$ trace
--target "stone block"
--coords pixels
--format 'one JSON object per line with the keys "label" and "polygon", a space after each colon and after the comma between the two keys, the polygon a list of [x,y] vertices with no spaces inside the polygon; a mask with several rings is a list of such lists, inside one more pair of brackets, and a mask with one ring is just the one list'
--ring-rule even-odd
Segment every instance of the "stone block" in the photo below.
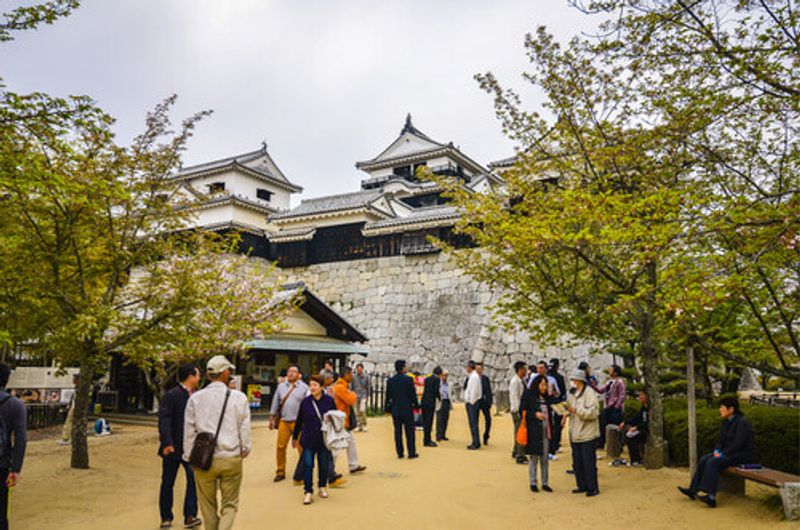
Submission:
{"label": "stone block", "polygon": [[785,483],[780,488],[780,494],[782,499],[785,517],[789,521],[800,520],[800,482],[793,482],[791,483]]}

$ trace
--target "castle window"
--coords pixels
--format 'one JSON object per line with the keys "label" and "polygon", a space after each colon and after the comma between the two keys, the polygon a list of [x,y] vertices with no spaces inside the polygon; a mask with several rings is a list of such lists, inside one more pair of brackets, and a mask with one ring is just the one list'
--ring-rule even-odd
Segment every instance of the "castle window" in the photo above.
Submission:
{"label": "castle window", "polygon": [[411,166],[405,166],[393,167],[393,174],[394,176],[407,178],[411,177]]}
{"label": "castle window", "polygon": [[259,188],[257,190],[257,198],[263,200],[267,202],[270,202],[273,195],[273,192],[271,192],[265,189]]}
{"label": "castle window", "polygon": [[225,191],[225,183],[223,182],[215,182],[208,185],[207,185],[209,193],[212,194],[221,193]]}

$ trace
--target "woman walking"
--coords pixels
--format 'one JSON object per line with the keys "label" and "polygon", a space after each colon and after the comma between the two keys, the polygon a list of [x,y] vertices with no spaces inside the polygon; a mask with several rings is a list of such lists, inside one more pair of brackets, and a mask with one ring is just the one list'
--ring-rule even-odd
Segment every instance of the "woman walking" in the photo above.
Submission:
{"label": "woman walking", "polygon": [[577,369],[572,371],[570,378],[573,387],[568,398],[567,407],[569,411],[569,433],[572,451],[573,468],[577,484],[577,488],[572,491],[576,494],[585,493],[589,498],[599,494],[596,461],[596,442],[600,435],[599,418],[599,405],[596,393],[588,390],[586,376],[583,370]]}
{"label": "woman walking", "polygon": [[528,437],[528,442],[525,448],[525,454],[530,455],[529,466],[529,472],[530,488],[532,492],[538,492],[537,481],[537,466],[541,465],[541,477],[542,489],[546,492],[553,492],[548,483],[548,460],[550,439],[552,435],[552,427],[551,420],[552,416],[551,405],[552,400],[549,396],[547,377],[539,375],[534,378],[529,388],[524,390],[520,408],[525,414]]}
{"label": "woman walking", "polygon": [[304,504],[311,504],[313,500],[313,481],[314,459],[317,458],[319,497],[327,498],[328,471],[331,454],[325,446],[322,431],[322,423],[325,413],[332,410],[336,410],[334,399],[329,395],[323,392],[324,379],[319,375],[315,375],[310,378],[309,385],[310,394],[301,403],[293,433],[292,445],[296,448],[299,437],[303,450],[302,454],[304,486]]}

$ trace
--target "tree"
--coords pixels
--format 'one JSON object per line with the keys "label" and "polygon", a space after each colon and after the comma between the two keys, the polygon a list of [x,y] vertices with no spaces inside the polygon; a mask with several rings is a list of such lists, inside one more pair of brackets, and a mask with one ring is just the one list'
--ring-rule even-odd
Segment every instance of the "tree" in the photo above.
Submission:
{"label": "tree", "polygon": [[[271,266],[258,271],[243,257],[228,257],[232,243],[216,235],[188,230],[192,210],[180,201],[172,175],[195,125],[207,112],[188,118],[176,133],[170,129],[169,111],[176,98],[168,99],[148,115],[145,131],[127,149],[114,143],[110,117],[79,99],[82,111],[69,102],[54,102],[43,95],[25,99],[7,93],[0,105],[0,156],[0,192],[4,222],[2,235],[4,257],[16,266],[0,268],[0,285],[24,285],[24,289],[6,290],[3,308],[6,322],[22,322],[31,314],[38,315],[36,326],[21,325],[5,331],[34,342],[60,366],[77,366],[81,370],[75,398],[75,420],[72,436],[72,467],[87,468],[86,421],[92,376],[106,371],[111,354],[119,354],[140,367],[163,369],[167,362],[201,358],[213,352],[240,350],[246,340],[279,329],[282,316],[291,308],[291,298],[271,303],[279,283]],[[62,114],[35,111],[42,105],[63,110]]]}
{"label": "tree", "polygon": [[37,4],[19,6],[6,13],[0,14],[0,42],[13,39],[13,32],[34,29],[43,23],[51,24],[59,18],[67,16],[75,9],[79,8],[80,0],[54,0]]}

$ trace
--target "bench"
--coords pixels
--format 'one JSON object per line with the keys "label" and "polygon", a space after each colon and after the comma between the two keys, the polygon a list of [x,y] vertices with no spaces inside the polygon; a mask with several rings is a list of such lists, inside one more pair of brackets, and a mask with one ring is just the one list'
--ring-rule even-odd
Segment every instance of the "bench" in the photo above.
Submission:
{"label": "bench", "polygon": [[719,490],[724,492],[742,495],[745,493],[745,481],[750,480],[768,486],[780,489],[785,514],[787,519],[792,520],[800,518],[800,476],[768,468],[754,469],[743,469],[736,467],[728,467],[720,477]]}

